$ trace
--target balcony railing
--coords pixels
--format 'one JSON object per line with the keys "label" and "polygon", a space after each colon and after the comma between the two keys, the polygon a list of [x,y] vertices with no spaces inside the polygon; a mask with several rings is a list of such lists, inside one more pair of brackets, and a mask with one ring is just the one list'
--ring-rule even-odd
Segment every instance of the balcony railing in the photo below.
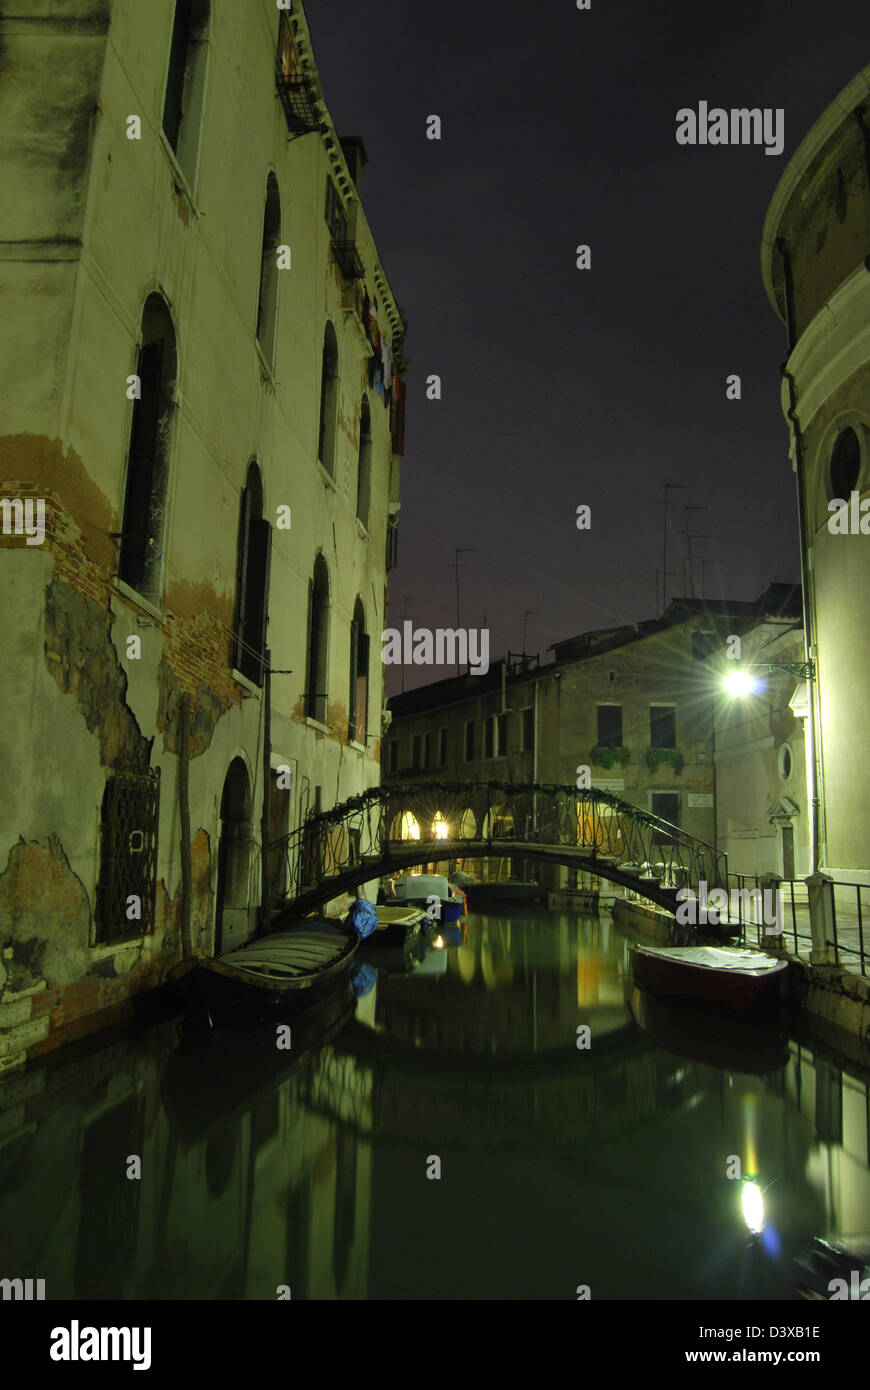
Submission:
{"label": "balcony railing", "polygon": [[290,137],[296,137],[317,131],[321,124],[313,89],[310,83],[300,79],[286,80],[279,74],[276,79],[276,89],[283,108]]}
{"label": "balcony railing", "polygon": [[345,240],[333,240],[332,245],[339,266],[345,280],[357,280],[365,277],[365,266],[354,241]]}

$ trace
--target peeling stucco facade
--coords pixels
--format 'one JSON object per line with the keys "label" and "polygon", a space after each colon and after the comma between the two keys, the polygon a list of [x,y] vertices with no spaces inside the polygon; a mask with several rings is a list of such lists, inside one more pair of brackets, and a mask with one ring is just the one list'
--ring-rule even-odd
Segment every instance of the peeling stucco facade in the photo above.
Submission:
{"label": "peeling stucco facade", "polygon": [[[65,0],[4,6],[0,29],[0,180],[7,191],[0,214],[0,295],[6,328],[0,346],[0,497],[44,504],[46,534],[39,545],[7,528],[0,537],[5,667],[0,748],[11,794],[0,804],[0,1070],[125,1013],[134,995],[157,984],[186,950],[207,951],[251,934],[261,897],[260,854],[265,716],[263,688],[232,669],[241,499],[252,460],[262,476],[263,516],[272,526],[267,641],[272,658],[270,767],[290,767],[293,787],[268,803],[272,827],[289,833],[317,803],[324,808],[378,782],[383,698],[378,636],[385,624],[388,527],[397,521],[400,442],[391,405],[370,384],[371,341],[361,316],[364,295],[377,300],[379,331],[399,362],[403,325],[361,206],[354,176],[323,103],[320,128],[292,140],[274,87],[279,14],[269,0],[210,7],[196,160],[179,163],[162,125],[175,0]],[[132,589],[118,575],[134,404],[128,389],[142,343],[143,306],[156,294],[172,319],[177,362],[164,428],[168,465],[155,590]],[[114,776],[159,776],[153,922],[106,936],[98,913],[106,786]],[[280,242],[292,251],[291,267],[278,273],[273,352],[268,362],[256,337],[265,193],[271,175],[280,195]],[[329,573],[325,722],[313,722],[306,711],[309,589],[318,553]],[[230,905],[221,882],[222,800],[231,764],[245,771],[244,882]],[[350,622],[359,602],[372,640],[364,748],[349,737]],[[332,471],[318,460],[322,352],[327,321],[339,346]],[[363,271],[354,281],[339,268],[323,211],[327,178],[338,191]],[[371,478],[367,526],[356,518],[362,393],[371,401]],[[316,94],[322,98],[303,11],[293,5],[292,38]],[[179,771],[186,751],[190,845],[184,843]],[[182,862],[190,864],[189,942],[182,931]],[[127,139],[130,114],[140,117],[141,138]],[[290,508],[290,528],[277,525],[280,507]]]}

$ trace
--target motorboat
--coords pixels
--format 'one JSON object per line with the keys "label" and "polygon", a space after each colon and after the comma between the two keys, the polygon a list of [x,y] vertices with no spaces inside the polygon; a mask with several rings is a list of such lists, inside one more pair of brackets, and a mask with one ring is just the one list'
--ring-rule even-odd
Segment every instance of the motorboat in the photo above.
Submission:
{"label": "motorboat", "polygon": [[453,922],[468,914],[465,895],[462,890],[450,884],[444,875],[418,875],[398,876],[393,882],[393,891],[395,899],[403,904],[418,906],[426,909],[431,921],[440,922]]}
{"label": "motorboat", "polygon": [[197,1015],[210,1027],[257,1022],[272,1018],[284,1018],[319,1001],[345,980],[360,943],[357,933],[337,922],[305,920],[292,928],[261,937],[218,957],[188,958],[173,970],[171,978],[182,999],[187,1013]]}
{"label": "motorboat", "polygon": [[632,973],[636,984],[652,993],[673,999],[699,1000],[737,1010],[747,1009],[782,995],[787,981],[788,962],[751,948],[720,946],[677,946],[659,947],[634,945],[629,948]]}
{"label": "motorboat", "polygon": [[547,903],[548,891],[537,882],[527,882],[516,880],[499,880],[482,882],[466,885],[465,890],[469,903],[474,910],[505,904],[538,905]]}
{"label": "motorboat", "polygon": [[378,926],[365,941],[365,946],[390,947],[401,947],[409,943],[423,932],[427,923],[427,916],[423,908],[409,904],[401,905],[378,904],[376,908]]}

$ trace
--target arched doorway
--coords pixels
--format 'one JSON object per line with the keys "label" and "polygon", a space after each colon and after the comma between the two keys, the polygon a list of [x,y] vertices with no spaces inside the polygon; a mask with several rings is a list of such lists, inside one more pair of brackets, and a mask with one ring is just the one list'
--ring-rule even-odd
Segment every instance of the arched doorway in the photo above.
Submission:
{"label": "arched doorway", "polygon": [[230,765],[225,778],[220,808],[221,825],[218,858],[218,876],[215,925],[215,954],[219,954],[248,939],[251,929],[250,886],[251,836],[251,790],[246,764],[237,756]]}

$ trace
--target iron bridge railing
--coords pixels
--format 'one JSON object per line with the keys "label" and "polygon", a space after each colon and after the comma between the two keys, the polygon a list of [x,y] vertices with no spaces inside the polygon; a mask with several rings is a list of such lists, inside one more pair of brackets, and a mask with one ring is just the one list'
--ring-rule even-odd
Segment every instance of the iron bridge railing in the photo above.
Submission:
{"label": "iron bridge railing", "polygon": [[[325,812],[308,817],[298,829],[269,846],[270,897],[273,903],[290,903],[345,875],[361,881],[360,872],[370,866],[372,878],[390,871],[391,860],[404,865],[462,856],[466,850],[511,840],[511,854],[528,857],[533,846],[574,850],[578,864],[608,877],[608,868],[639,881],[653,881],[669,890],[704,882],[712,887],[727,883],[727,856],[678,827],[599,789],[581,791],[569,786],[492,781],[477,783],[404,783],[370,789]],[[411,857],[419,842],[420,860]]]}

